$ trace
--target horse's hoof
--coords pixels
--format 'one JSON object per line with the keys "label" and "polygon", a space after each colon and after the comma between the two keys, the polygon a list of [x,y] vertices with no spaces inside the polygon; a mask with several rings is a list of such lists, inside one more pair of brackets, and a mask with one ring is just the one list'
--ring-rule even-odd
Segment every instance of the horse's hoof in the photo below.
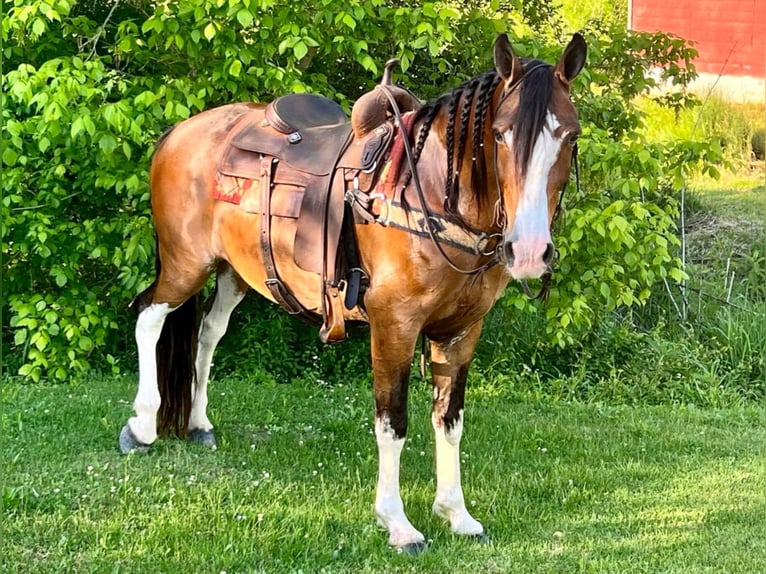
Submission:
{"label": "horse's hoof", "polygon": [[418,555],[426,549],[426,542],[415,542],[407,544],[396,549],[397,553],[402,554],[406,554],[412,556]]}
{"label": "horse's hoof", "polygon": [[188,433],[187,437],[189,441],[196,443],[214,450],[217,448],[217,444],[213,430],[206,431],[202,429],[194,429]]}
{"label": "horse's hoof", "polygon": [[119,437],[119,445],[120,451],[124,454],[128,454],[134,452],[144,454],[149,452],[149,445],[140,442],[132,432],[128,424],[125,424],[122,428]]}
{"label": "horse's hoof", "polygon": [[491,545],[491,540],[486,534],[482,532],[482,533],[470,535],[467,538],[470,540],[482,545]]}

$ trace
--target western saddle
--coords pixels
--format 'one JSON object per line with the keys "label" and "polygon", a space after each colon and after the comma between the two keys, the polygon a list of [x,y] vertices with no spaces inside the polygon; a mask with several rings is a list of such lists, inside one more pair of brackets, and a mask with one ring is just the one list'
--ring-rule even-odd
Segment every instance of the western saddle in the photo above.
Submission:
{"label": "western saddle", "polygon": [[[386,95],[377,88],[358,99],[353,107],[350,121],[337,103],[315,94],[290,94],[274,100],[265,108],[265,119],[248,113],[231,131],[219,168],[216,198],[238,203],[250,213],[260,214],[260,246],[267,277],[266,284],[275,300],[288,312],[318,323],[318,316],[304,308],[279,275],[272,247],[271,230],[288,218],[297,219],[293,255],[296,264],[302,269],[320,274],[322,289],[322,311],[320,337],[324,342],[342,341],[346,335],[342,305],[349,309],[357,305],[364,274],[359,264],[354,229],[353,198],[371,192],[377,181],[394,137],[391,105]],[[391,60],[386,65],[382,83],[393,95],[402,113],[416,109],[421,105],[419,101],[410,91],[390,83],[391,68],[397,61]],[[341,302],[341,289],[345,287],[345,300]]]}

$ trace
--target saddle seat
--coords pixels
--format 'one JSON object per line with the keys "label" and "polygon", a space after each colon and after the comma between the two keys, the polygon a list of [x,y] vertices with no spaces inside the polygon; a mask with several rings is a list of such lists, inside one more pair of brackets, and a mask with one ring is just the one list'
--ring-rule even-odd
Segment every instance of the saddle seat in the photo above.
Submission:
{"label": "saddle seat", "polygon": [[267,121],[275,129],[284,134],[289,135],[297,133],[299,137],[301,130],[315,127],[342,124],[349,121],[341,106],[329,99],[319,95],[301,93],[282,96],[269,103],[265,111]]}

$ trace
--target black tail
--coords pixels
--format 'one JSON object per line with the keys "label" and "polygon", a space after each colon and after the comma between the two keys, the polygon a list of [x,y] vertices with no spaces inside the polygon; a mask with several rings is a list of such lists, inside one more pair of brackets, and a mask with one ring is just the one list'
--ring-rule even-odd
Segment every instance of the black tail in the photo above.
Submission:
{"label": "black tail", "polygon": [[200,295],[196,294],[167,316],[156,349],[158,385],[161,398],[161,404],[158,414],[157,426],[159,435],[172,433],[182,438],[186,438],[192,403],[192,385],[196,385],[196,370],[195,366],[198,337],[200,302]]}

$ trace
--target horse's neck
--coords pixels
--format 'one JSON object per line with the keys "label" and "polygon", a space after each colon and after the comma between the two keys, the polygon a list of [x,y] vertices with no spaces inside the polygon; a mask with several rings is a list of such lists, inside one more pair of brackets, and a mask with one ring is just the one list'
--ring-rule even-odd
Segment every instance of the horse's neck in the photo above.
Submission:
{"label": "horse's neck", "polygon": [[[485,134],[483,146],[479,148],[478,153],[483,155],[484,162],[476,162],[472,159],[478,155],[473,148],[472,138],[468,137],[465,145],[462,168],[459,175],[459,189],[456,215],[470,227],[487,232],[499,231],[495,208],[499,197],[495,172],[494,144],[490,135]],[[447,176],[447,153],[445,131],[446,122],[439,122],[429,134],[424,147],[423,158],[429,158],[429,166],[425,171],[418,165],[418,172],[426,171],[426,177],[420,179],[428,182],[428,191],[423,191],[429,198],[429,206],[439,205],[440,212],[445,210]],[[474,169],[476,173],[472,176]]]}

